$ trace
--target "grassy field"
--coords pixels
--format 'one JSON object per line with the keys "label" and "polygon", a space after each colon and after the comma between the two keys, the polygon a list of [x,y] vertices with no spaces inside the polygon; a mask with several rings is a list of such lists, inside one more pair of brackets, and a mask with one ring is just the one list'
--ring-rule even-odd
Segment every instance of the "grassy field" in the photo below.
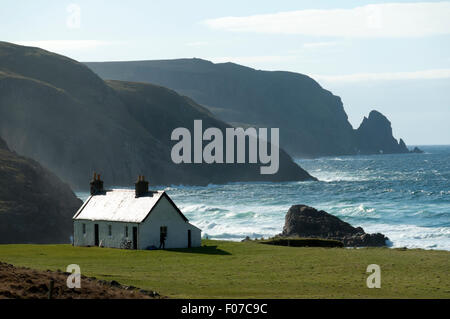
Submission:
{"label": "grassy field", "polygon": [[[303,248],[266,245],[253,242],[241,243],[209,240],[203,242],[204,247],[185,250],[150,251],[138,251],[98,248],[83,248],[66,245],[0,245],[0,261],[42,270],[64,270],[68,264],[80,264],[82,274],[108,280],[115,280],[121,283],[158,291],[162,295],[174,298],[450,298],[450,252],[442,251],[408,250],[381,248],[349,249],[337,248]],[[366,269],[369,264],[378,264],[381,268],[381,289],[366,288]]]}

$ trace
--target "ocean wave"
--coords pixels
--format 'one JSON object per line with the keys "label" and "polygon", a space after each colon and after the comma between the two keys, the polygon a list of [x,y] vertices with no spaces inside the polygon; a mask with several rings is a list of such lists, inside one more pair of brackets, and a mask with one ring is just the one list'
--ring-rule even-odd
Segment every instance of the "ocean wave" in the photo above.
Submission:
{"label": "ocean wave", "polygon": [[229,211],[228,209],[221,207],[212,207],[205,204],[194,204],[186,205],[180,204],[182,205],[179,205],[181,209],[187,213],[197,212],[210,213],[216,213],[214,214],[221,213],[228,213]]}
{"label": "ocean wave", "polygon": [[346,174],[339,173],[333,172],[328,172],[324,171],[326,172],[320,172],[320,174],[313,172],[311,174],[316,177],[320,181],[329,183],[336,182],[360,182],[369,181],[372,179],[371,178]]}
{"label": "ocean wave", "polygon": [[346,206],[339,208],[337,208],[338,212],[335,214],[342,217],[355,217],[372,218],[376,218],[380,216],[376,213],[376,208],[372,207],[367,207],[363,204],[358,204],[360,205],[354,205]]}
{"label": "ocean wave", "polygon": [[366,232],[374,233],[379,232],[387,235],[392,242],[394,247],[403,247],[414,248],[433,249],[450,250],[450,227],[424,227],[412,225],[373,224],[367,224],[362,226]]}

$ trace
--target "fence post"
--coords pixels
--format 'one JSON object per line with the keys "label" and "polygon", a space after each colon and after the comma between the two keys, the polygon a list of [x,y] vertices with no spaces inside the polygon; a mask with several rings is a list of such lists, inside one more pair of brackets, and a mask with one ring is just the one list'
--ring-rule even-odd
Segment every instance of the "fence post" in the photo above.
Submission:
{"label": "fence post", "polygon": [[48,299],[52,299],[53,292],[54,286],[54,280],[52,280],[54,279],[50,280],[49,289],[48,295]]}

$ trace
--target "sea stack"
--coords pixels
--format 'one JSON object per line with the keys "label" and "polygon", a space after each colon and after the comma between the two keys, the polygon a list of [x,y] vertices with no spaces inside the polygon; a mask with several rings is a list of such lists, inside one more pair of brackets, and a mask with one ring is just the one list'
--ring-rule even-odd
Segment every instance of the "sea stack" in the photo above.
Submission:
{"label": "sea stack", "polygon": [[363,154],[371,154],[378,153],[382,154],[405,153],[409,153],[409,151],[402,139],[398,142],[393,136],[391,123],[384,115],[377,111],[374,110],[370,112],[369,116],[364,118],[359,128],[355,131],[358,153]]}

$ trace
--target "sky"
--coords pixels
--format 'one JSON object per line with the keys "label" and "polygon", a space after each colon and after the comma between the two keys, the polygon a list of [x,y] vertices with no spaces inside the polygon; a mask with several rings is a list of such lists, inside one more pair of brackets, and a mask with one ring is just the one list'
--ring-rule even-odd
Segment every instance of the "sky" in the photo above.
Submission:
{"label": "sky", "polygon": [[121,61],[184,58],[198,57],[218,63],[229,61],[264,70],[281,70],[301,73],[311,76],[326,89],[341,97],[351,124],[356,128],[369,112],[375,109],[386,115],[392,123],[395,137],[402,137],[408,145],[450,144],[450,2],[428,1],[359,1],[243,0],[213,1],[209,0],[171,1],[128,0],[52,1],[2,0],[0,11],[0,40],[19,44],[39,47],[68,56],[79,61]]}

